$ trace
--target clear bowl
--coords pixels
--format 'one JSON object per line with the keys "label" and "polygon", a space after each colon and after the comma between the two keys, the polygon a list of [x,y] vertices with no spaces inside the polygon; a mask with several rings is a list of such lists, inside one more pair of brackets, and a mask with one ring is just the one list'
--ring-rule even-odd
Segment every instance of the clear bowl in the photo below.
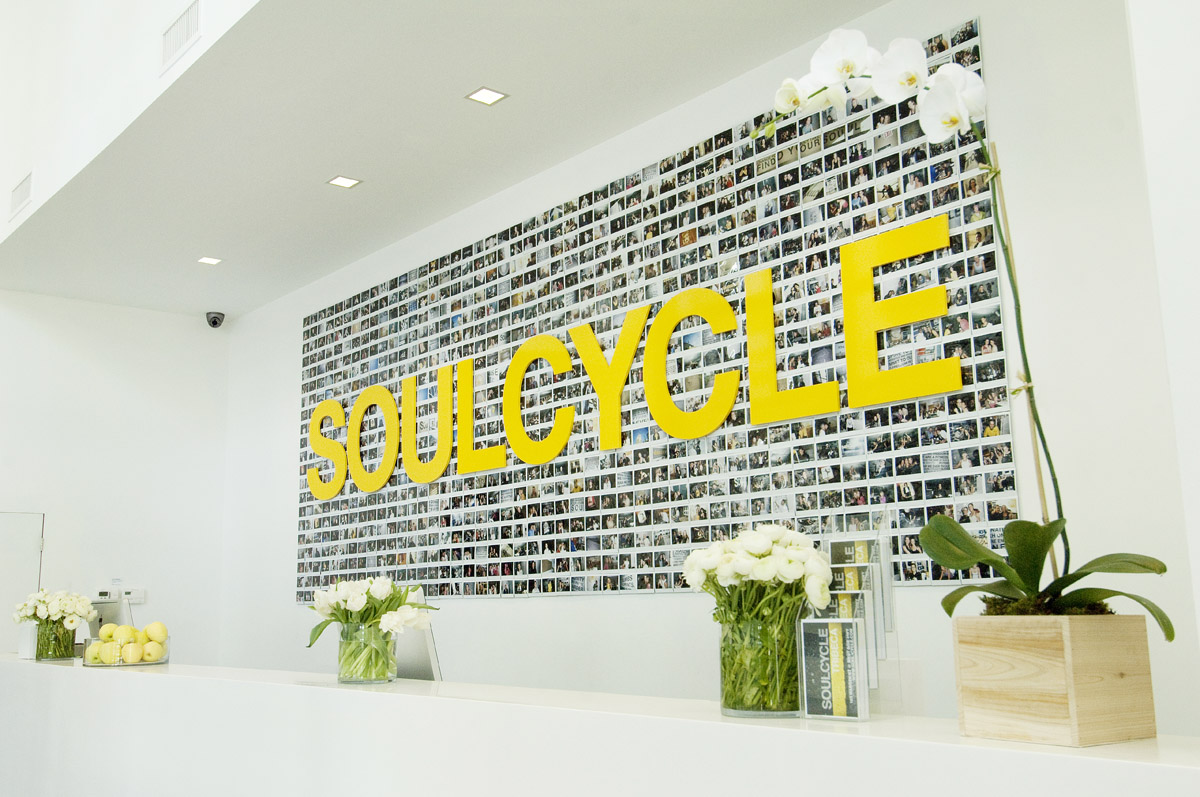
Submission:
{"label": "clear bowl", "polygon": [[[121,646],[116,643],[96,638],[87,638],[84,643],[83,667],[108,667],[154,665],[167,663],[169,659],[170,645],[169,637],[161,643],[148,642],[145,647],[135,642]],[[145,658],[146,648],[151,648],[151,655],[157,654],[157,658],[151,661]],[[159,648],[152,648],[156,644]]]}

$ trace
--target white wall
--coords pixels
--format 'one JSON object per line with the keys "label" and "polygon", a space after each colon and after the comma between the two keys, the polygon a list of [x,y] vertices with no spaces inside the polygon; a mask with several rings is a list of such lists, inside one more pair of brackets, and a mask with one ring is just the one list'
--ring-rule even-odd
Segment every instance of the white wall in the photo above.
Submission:
{"label": "white wall", "polygon": [[[165,73],[162,68],[162,35],[193,0],[127,0],[97,3],[92,0],[54,0],[32,3],[21,0],[0,0],[0,118],[20,121],[0,125],[0,242],[4,239],[108,145],[181,74],[254,5],[258,0],[201,0],[201,37]],[[32,203],[10,220],[10,192],[30,172],[34,173]]]}
{"label": "white wall", "polygon": [[[1176,76],[1195,75],[1192,33],[1200,28],[1200,6],[1171,0],[1138,0],[1128,5],[1138,93],[1138,114],[1141,124],[1151,208],[1154,219],[1154,244],[1171,392],[1177,421],[1178,462],[1182,485],[1200,485],[1200,461],[1189,453],[1200,450],[1200,425],[1188,422],[1195,398],[1200,392],[1200,366],[1194,351],[1196,298],[1200,295],[1200,273],[1196,268],[1195,220],[1200,217],[1200,200],[1196,188],[1200,183],[1200,162],[1181,153],[1180,131],[1192,131],[1200,127],[1200,115],[1195,102],[1182,101],[1175,84]],[[1185,505],[1185,519],[1193,572],[1200,571],[1200,507],[1191,501]],[[1200,614],[1200,588],[1195,589],[1196,611]]]}
{"label": "white wall", "polygon": [[[874,43],[885,45],[894,36],[922,37],[981,16],[992,135],[1000,144],[1022,282],[1029,349],[1074,536],[1076,562],[1119,549],[1157,555],[1172,564],[1166,578],[1109,577],[1109,585],[1151,595],[1171,613],[1180,635],[1169,647],[1153,627],[1150,634],[1162,732],[1200,733],[1200,699],[1189,685],[1200,659],[1162,327],[1146,181],[1136,116],[1124,4],[1118,0],[1039,4],[1036,18],[1023,3],[898,0],[858,21]],[[763,109],[782,76],[804,72],[815,41],[650,121],[241,319],[230,331],[232,345],[223,600],[224,664],[331,671],[332,639],[313,652],[302,648],[313,614],[293,607],[298,472],[300,323],[304,315],[659,158]],[[716,697],[716,630],[703,595],[658,595],[456,600],[443,602],[436,624],[446,678],[686,696]],[[932,587],[896,591],[906,676],[904,702],[912,710],[949,716],[954,710],[949,621],[936,605],[944,590]],[[1024,479],[1022,501],[1028,513],[1035,505],[1032,478]]]}
{"label": "white wall", "polygon": [[195,663],[215,663],[220,645],[216,590],[220,582],[220,536],[225,440],[227,337],[196,318],[0,291],[0,511],[46,513],[42,585],[89,594],[108,586],[114,577],[147,590],[147,604],[131,607],[139,626],[158,618],[169,623],[176,655]]}

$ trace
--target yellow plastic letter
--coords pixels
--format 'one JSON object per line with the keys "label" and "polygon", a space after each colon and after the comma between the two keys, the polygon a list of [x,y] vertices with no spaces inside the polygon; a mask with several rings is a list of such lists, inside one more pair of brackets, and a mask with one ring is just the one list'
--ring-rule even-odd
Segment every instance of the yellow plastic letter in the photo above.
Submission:
{"label": "yellow plastic letter", "polygon": [[773,291],[770,268],[746,276],[746,324],[748,341],[750,417],[752,424],[762,424],[834,412],[839,409],[839,388],[836,381],[779,391],[777,382],[776,367],[778,357],[775,344]]}
{"label": "yellow plastic letter", "polygon": [[306,472],[307,481],[311,494],[319,501],[325,501],[338,495],[344,486],[347,474],[347,461],[346,452],[340,442],[321,435],[321,429],[324,419],[329,418],[332,422],[332,428],[345,427],[346,419],[344,410],[340,402],[332,399],[326,399],[318,404],[311,417],[309,428],[309,444],[312,450],[317,456],[330,460],[333,466],[333,474],[331,480],[327,482],[321,480],[318,467],[309,467]]}
{"label": "yellow plastic letter", "polygon": [[401,397],[402,459],[403,467],[409,478],[418,483],[429,483],[442,476],[449,463],[453,447],[453,389],[454,369],[452,365],[446,365],[438,369],[437,394],[437,435],[435,452],[428,462],[421,462],[417,450],[416,427],[417,423],[416,402],[417,383],[415,375],[402,380]]}
{"label": "yellow plastic letter", "polygon": [[[347,441],[347,454],[350,477],[361,491],[369,493],[377,491],[387,484],[395,468],[400,445],[399,420],[395,399],[391,392],[381,385],[373,385],[363,391],[353,405],[349,421]],[[373,473],[366,470],[361,458],[360,439],[362,423],[367,411],[373,406],[379,406],[384,422],[384,450],[379,466]]]}
{"label": "yellow plastic letter", "polygon": [[949,246],[948,217],[939,216],[842,246],[841,252],[848,400],[849,407],[860,407],[956,390],[962,387],[961,367],[958,357],[882,371],[878,368],[877,332],[894,327],[943,316],[947,311],[945,290],[940,286],[874,302],[873,273],[874,267]]}
{"label": "yellow plastic letter", "polygon": [[665,303],[658,312],[647,334],[643,366],[645,395],[652,417],[667,434],[679,439],[695,439],[711,433],[723,423],[736,401],[740,372],[735,370],[715,374],[711,395],[705,405],[694,411],[683,411],[673,401],[667,379],[666,364],[670,339],[678,325],[684,318],[695,315],[705,320],[716,335],[736,329],[736,317],[727,299],[709,288],[694,288],[678,294]]}
{"label": "yellow plastic letter", "polygon": [[620,448],[622,440],[621,417],[623,393],[650,309],[649,305],[628,310],[610,363],[606,358],[590,324],[581,325],[570,329],[569,333],[597,396],[599,416],[599,443],[602,450]]}
{"label": "yellow plastic letter", "polygon": [[502,412],[506,436],[513,453],[526,464],[543,464],[550,461],[563,450],[571,434],[575,412],[575,407],[560,407],[556,411],[550,432],[541,441],[531,438],[525,428],[521,410],[521,393],[526,373],[531,364],[540,358],[548,361],[556,375],[572,369],[570,354],[561,340],[548,335],[538,335],[524,342],[516,351],[506,373],[502,401]]}
{"label": "yellow plastic letter", "polygon": [[506,449],[502,444],[478,449],[474,447],[475,440],[474,359],[465,359],[457,362],[457,429],[458,433],[457,472],[463,474],[479,472],[504,467],[507,463]]}

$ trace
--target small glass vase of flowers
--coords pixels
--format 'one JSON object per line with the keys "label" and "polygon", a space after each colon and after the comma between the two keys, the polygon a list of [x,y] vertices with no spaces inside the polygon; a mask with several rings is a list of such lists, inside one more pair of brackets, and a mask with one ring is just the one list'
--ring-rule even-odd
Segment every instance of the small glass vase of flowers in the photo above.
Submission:
{"label": "small glass vase of flowers", "polygon": [[37,622],[37,638],[35,656],[36,660],[49,660],[70,659],[74,657],[74,647],[75,631],[81,624],[95,620],[98,614],[87,597],[64,591],[49,592],[43,589],[29,595],[24,603],[17,604],[13,617],[14,622]]}
{"label": "small glass vase of flowers", "polygon": [[430,626],[429,610],[435,609],[424,602],[424,594],[421,586],[403,586],[384,576],[353,581],[339,581],[333,589],[315,592],[313,608],[323,619],[312,630],[308,647],[312,646],[331,623],[339,623],[341,627],[338,663],[338,683],[385,683],[395,679],[397,672],[395,637],[407,629],[425,630]]}
{"label": "small glass vase of flowers", "polygon": [[735,539],[716,542],[706,548],[693,551],[684,562],[684,575],[690,587],[711,594],[716,602],[713,618],[721,625],[720,659],[722,713],[732,716],[800,716],[801,708],[797,647],[797,627],[800,619],[829,605],[832,574],[828,557],[814,547],[809,537],[778,524],[761,524],[741,532]]}

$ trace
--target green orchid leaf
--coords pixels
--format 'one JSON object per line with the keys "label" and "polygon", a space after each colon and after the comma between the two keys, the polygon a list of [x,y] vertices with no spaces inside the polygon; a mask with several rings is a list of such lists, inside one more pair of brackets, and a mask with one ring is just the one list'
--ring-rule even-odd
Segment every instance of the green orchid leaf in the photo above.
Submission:
{"label": "green orchid leaf", "polygon": [[985,592],[1002,597],[1017,600],[1025,596],[1021,591],[1007,581],[1001,580],[984,584],[968,585],[956,589],[949,593],[942,599],[941,604],[947,615],[952,615],[954,610],[960,601],[968,595],[974,592]]}
{"label": "green orchid leaf", "polygon": [[1158,623],[1167,641],[1173,641],[1175,634],[1172,622],[1162,609],[1149,600],[1139,595],[1101,588],[1084,588],[1062,595],[1051,603],[1051,608],[1058,611],[1068,608],[1081,608],[1114,597],[1126,597],[1139,603],[1151,614]]}
{"label": "green orchid leaf", "polygon": [[1166,565],[1156,558],[1137,554],[1117,553],[1101,556],[1088,562],[1069,574],[1063,576],[1050,583],[1043,592],[1048,595],[1056,595],[1091,573],[1143,573],[1164,574],[1167,569]]}
{"label": "green orchid leaf", "polygon": [[1047,558],[1053,544],[1065,527],[1065,520],[1060,518],[1045,526],[1029,521],[1015,520],[1005,525],[1003,533],[1009,563],[1020,575],[1025,584],[1035,592],[1039,587]]}
{"label": "green orchid leaf", "polygon": [[310,637],[310,641],[307,647],[311,648],[319,638],[323,632],[333,621],[332,619],[326,619],[313,628]]}
{"label": "green orchid leaf", "polygon": [[959,524],[951,518],[944,515],[937,515],[920,531],[920,541],[923,551],[941,566],[955,570],[967,569],[977,563],[988,564],[999,575],[1010,581],[1017,590],[1030,594],[1023,579],[1000,555],[978,542]]}

